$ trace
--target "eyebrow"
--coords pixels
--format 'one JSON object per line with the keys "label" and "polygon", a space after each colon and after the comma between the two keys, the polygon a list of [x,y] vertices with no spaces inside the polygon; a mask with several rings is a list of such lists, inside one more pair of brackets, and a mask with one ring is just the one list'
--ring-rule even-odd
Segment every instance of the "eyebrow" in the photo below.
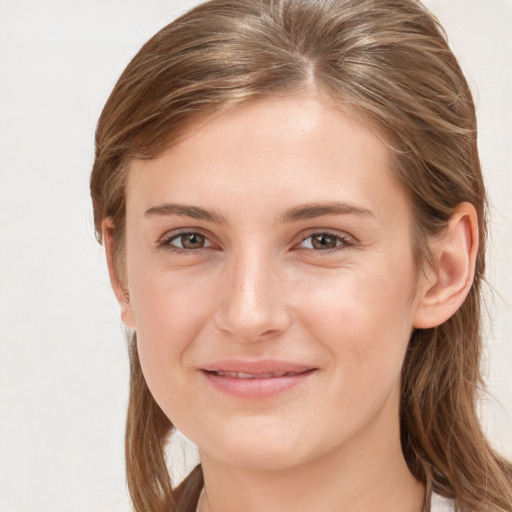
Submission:
{"label": "eyebrow", "polygon": [[210,211],[200,207],[188,205],[165,203],[155,206],[154,206],[145,211],[145,217],[157,216],[158,215],[168,216],[173,215],[193,218],[195,219],[207,221],[219,224],[222,224],[226,222],[225,218],[221,215],[213,211]]}
{"label": "eyebrow", "polygon": [[314,203],[291,208],[285,211],[280,218],[280,222],[285,223],[316,218],[324,216],[333,216],[345,214],[353,214],[371,217],[375,217],[375,215],[369,210],[349,202],[328,202],[326,203]]}
{"label": "eyebrow", "polygon": [[[352,214],[371,217],[375,215],[369,210],[349,202],[328,202],[326,203],[315,203],[303,205],[291,208],[285,211],[279,218],[279,223],[287,223],[311,219],[324,216],[333,216],[345,214]],[[226,220],[223,216],[213,211],[196,206],[172,203],[164,203],[153,207],[145,211],[145,217],[158,216],[158,215],[169,216],[173,215],[193,218],[219,224],[225,224]]]}

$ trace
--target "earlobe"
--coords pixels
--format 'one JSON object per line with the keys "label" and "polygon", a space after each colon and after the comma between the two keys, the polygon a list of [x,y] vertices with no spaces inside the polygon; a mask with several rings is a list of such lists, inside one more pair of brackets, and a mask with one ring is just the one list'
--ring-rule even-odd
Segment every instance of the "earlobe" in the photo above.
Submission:
{"label": "earlobe", "polygon": [[120,307],[122,322],[129,328],[135,330],[135,322],[133,310],[130,301],[129,291],[119,274],[118,268],[116,263],[114,231],[115,229],[112,218],[105,218],[102,223],[102,237],[104,245],[108,269],[111,285]]}
{"label": "earlobe", "polygon": [[478,220],[475,208],[469,203],[462,203],[457,206],[440,238],[431,243],[431,248],[437,267],[429,269],[420,287],[420,296],[413,322],[414,328],[429,328],[438,326],[450,318],[462,305],[472,285],[474,274],[479,241]]}

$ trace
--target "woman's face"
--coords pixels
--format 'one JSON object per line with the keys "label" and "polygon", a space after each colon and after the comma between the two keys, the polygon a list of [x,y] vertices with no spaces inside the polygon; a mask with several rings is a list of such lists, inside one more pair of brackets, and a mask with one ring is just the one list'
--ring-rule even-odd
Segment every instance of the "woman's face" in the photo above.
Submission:
{"label": "woman's face", "polygon": [[411,218],[407,195],[392,174],[388,151],[374,131],[315,95],[257,100],[235,108],[205,122],[187,138],[154,160],[132,162],[127,190],[126,277],[131,301],[123,320],[136,331],[142,368],[152,394],[174,425],[199,446],[202,455],[228,464],[263,469],[287,467],[362,445],[372,447],[397,438],[401,366],[418,309],[418,279],[410,244]]}

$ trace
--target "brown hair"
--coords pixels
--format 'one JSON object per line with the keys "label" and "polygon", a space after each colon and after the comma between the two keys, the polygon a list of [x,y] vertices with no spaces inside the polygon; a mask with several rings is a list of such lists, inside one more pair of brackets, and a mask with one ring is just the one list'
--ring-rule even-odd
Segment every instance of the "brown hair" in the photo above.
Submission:
{"label": "brown hair", "polygon": [[[402,375],[401,431],[403,451],[411,472],[430,489],[455,499],[457,511],[512,511],[512,467],[491,448],[483,434],[476,412],[481,380],[480,286],[483,277],[486,227],[485,194],[477,150],[476,121],[471,93],[438,21],[416,0],[213,0],[199,6],[161,30],[143,46],[120,77],[101,114],[96,135],[96,156],[90,182],[97,234],[101,239],[101,223],[107,216],[113,219],[121,279],[125,204],[124,191],[130,160],[154,158],[175,141],[187,126],[199,117],[260,96],[291,93],[318,88],[330,94],[338,103],[384,133],[395,161],[395,170],[411,196],[413,208],[413,248],[418,264],[431,263],[426,237],[441,230],[457,205],[465,201],[473,203],[479,218],[480,242],[474,281],[466,301],[454,316],[437,328],[414,331],[405,360]],[[127,476],[132,499],[137,511],[176,511],[164,451],[172,425],[151,396],[141,371],[134,334],[130,341],[131,383],[126,438]]]}

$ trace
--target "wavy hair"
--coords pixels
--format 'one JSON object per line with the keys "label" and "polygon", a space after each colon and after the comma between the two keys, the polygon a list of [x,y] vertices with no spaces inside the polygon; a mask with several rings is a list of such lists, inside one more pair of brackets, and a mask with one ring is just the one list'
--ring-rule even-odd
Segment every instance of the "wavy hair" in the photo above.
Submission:
{"label": "wavy hair", "polygon": [[[394,170],[410,195],[413,212],[412,246],[418,266],[432,264],[426,238],[442,230],[458,203],[468,201],[476,207],[481,241],[477,257],[475,278],[468,296],[459,311],[441,326],[413,332],[403,366],[400,416],[402,449],[411,472],[431,490],[455,500],[457,511],[512,512],[512,466],[495,452],[485,438],[477,416],[477,401],[483,384],[480,373],[481,339],[480,314],[486,231],[486,199],[478,155],[475,111],[471,92],[437,19],[416,0],[212,0],[196,7],[161,30],[142,47],[119,78],[100,116],[96,136],[96,151],[91,180],[95,227],[101,243],[101,222],[109,216],[115,225],[115,248],[119,274],[123,277],[125,186],[131,160],[155,158],[176,141],[189,125],[200,117],[258,97],[320,89],[383,134],[393,156]],[[144,379],[137,353],[136,334],[130,339],[131,381],[126,436],[127,478],[136,511],[177,511],[165,458],[165,447],[173,426],[153,399]]]}

